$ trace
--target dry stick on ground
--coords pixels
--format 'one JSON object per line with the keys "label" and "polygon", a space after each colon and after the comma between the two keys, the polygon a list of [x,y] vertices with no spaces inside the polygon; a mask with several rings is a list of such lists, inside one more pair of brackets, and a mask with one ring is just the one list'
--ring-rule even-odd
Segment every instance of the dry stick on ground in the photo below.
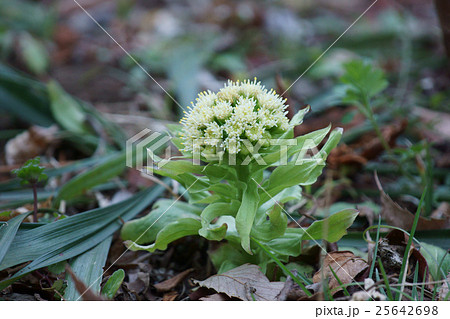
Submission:
{"label": "dry stick on ground", "polygon": [[450,1],[446,0],[434,0],[437,15],[439,16],[440,23],[443,35],[443,39],[444,45],[446,49],[447,55],[450,59]]}

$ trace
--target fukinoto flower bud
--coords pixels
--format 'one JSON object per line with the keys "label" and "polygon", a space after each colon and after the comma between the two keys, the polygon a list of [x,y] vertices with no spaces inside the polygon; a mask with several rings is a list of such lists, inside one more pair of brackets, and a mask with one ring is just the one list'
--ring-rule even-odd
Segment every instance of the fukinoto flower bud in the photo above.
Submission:
{"label": "fukinoto flower bud", "polygon": [[243,151],[243,140],[248,140],[253,144],[272,135],[271,132],[286,132],[290,127],[286,109],[288,106],[285,99],[278,95],[273,89],[269,91],[255,79],[252,81],[248,80],[241,82],[235,82],[229,81],[219,92],[215,93],[208,91],[200,93],[196,101],[181,121],[183,128],[184,151],[191,152],[204,152],[209,153],[213,147],[219,147],[230,154],[237,154]]}

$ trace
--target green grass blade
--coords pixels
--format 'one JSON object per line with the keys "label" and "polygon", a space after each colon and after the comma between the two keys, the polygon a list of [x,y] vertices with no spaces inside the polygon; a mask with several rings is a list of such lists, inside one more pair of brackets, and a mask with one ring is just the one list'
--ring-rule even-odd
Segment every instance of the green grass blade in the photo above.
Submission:
{"label": "green grass blade", "polygon": [[377,230],[376,237],[376,241],[372,259],[372,263],[371,265],[369,274],[368,278],[372,278],[374,269],[375,269],[376,258],[378,250],[378,246],[380,234],[381,216],[380,214],[379,217]]}
{"label": "green grass blade", "polygon": [[419,220],[420,214],[424,201],[424,199],[427,193],[427,187],[424,191],[421,197],[415,216],[409,237],[408,242],[406,246],[405,253],[403,258],[401,270],[399,276],[399,284],[402,284],[407,262],[408,260],[409,255],[409,251],[411,247],[416,228]]}
{"label": "green grass blade", "polygon": [[334,277],[335,277],[339,284],[342,289],[343,289],[344,293],[346,296],[350,296],[349,292],[348,292],[346,287],[345,287],[340,279],[335,272],[331,266],[330,264],[329,267]]}
{"label": "green grass blade", "polygon": [[380,259],[378,259],[378,263],[380,270],[382,274],[386,289],[387,295],[389,299],[389,300],[393,301],[394,300],[393,297],[391,290],[391,288],[389,284],[389,281],[387,276],[383,265]]}
{"label": "green grass blade", "polygon": [[[308,297],[312,295],[302,282],[300,281],[298,277],[294,275],[290,270],[286,268],[284,264],[261,243],[253,238],[252,239],[267,255],[271,257],[278,266],[283,270],[285,274],[291,277],[300,287],[305,293]],[[303,275],[299,274],[299,277]]]}

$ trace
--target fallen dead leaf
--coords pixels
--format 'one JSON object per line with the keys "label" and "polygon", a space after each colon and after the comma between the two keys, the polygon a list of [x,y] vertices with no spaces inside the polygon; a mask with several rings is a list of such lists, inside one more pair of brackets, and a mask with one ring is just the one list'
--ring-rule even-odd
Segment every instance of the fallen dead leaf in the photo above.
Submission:
{"label": "fallen dead leaf", "polygon": [[[385,150],[380,140],[376,134],[364,134],[356,142],[349,145],[343,144],[340,145],[331,152],[327,161],[332,168],[337,168],[343,165],[348,165],[358,167],[365,165],[368,161],[377,157]],[[392,147],[395,145],[397,137],[407,128],[407,120],[402,120],[389,125],[382,128],[382,134],[387,143]]]}
{"label": "fallen dead leaf", "polygon": [[5,157],[7,165],[22,164],[27,160],[41,154],[46,150],[48,146],[56,140],[56,133],[59,131],[56,125],[48,127],[32,126],[30,129],[9,140],[5,146]]}
{"label": "fallen dead leaf", "polygon": [[446,219],[450,218],[450,203],[446,202],[442,202],[435,211],[434,210],[430,216],[430,217],[434,219]]}
{"label": "fallen dead leaf", "polygon": [[223,293],[217,293],[215,294],[210,295],[203,297],[202,297],[198,300],[205,301],[229,301],[232,299],[225,294]]}
{"label": "fallen dead leaf", "polygon": [[[286,301],[284,300],[293,301],[302,300],[308,297],[305,292],[301,289],[299,285],[293,281],[292,277],[288,277],[283,288],[277,298],[278,301]],[[306,286],[305,288],[309,290],[313,294],[311,297],[320,293],[322,285],[321,281],[320,283],[314,283]],[[295,276],[297,274],[293,272]]]}
{"label": "fallen dead leaf", "polygon": [[145,293],[147,290],[150,284],[150,277],[149,273],[145,272],[138,271],[134,272],[129,272],[128,275],[128,282],[125,283],[130,291],[136,293],[136,294]]}
{"label": "fallen dead leaf", "polygon": [[[411,229],[414,221],[414,214],[402,207],[391,199],[390,196],[385,193],[382,187],[377,175],[375,173],[375,179],[378,188],[380,192],[380,196],[382,204],[381,210],[381,214],[388,224],[397,227],[401,228],[407,231]],[[420,217],[417,225],[417,230],[426,230],[445,229],[450,227],[450,219],[447,214],[446,217],[442,219],[438,219],[434,218],[428,219]]]}
{"label": "fallen dead leaf", "polygon": [[[383,137],[389,145],[391,147],[395,146],[397,137],[406,129],[408,123],[406,119],[405,119],[386,126],[382,128],[382,135]],[[360,155],[368,160],[374,159],[385,150],[379,138],[378,137],[374,137],[367,141],[361,140],[362,149]]]}
{"label": "fallen dead leaf", "polygon": [[224,273],[215,275],[203,281],[194,280],[194,283],[202,287],[210,288],[220,293],[224,293],[230,297],[235,297],[246,301],[259,300],[276,300],[276,298],[285,285],[283,282],[270,282],[268,278],[263,274],[258,266],[249,264],[245,264]]}
{"label": "fallen dead leaf", "polygon": [[449,272],[447,277],[445,281],[442,285],[440,289],[439,290],[439,300],[442,301],[447,301],[448,299],[449,290],[450,280],[450,272]]}
{"label": "fallen dead leaf", "polygon": [[448,113],[440,112],[435,111],[419,107],[413,107],[413,114],[417,115],[422,121],[422,122],[432,124],[432,130],[425,130],[421,132],[430,139],[436,142],[450,140],[450,116]]}
{"label": "fallen dead leaf", "polygon": [[173,301],[177,298],[178,294],[176,291],[170,291],[172,292],[165,293],[163,297],[162,301]]}
{"label": "fallen dead leaf", "polygon": [[165,292],[169,291],[173,289],[185,279],[185,278],[195,269],[191,268],[184,271],[169,279],[154,285],[158,292]]}
{"label": "fallen dead leaf", "polygon": [[329,289],[338,292],[341,290],[339,282],[333,274],[330,268],[331,267],[336,275],[343,284],[347,284],[352,282],[356,276],[364,271],[369,267],[366,261],[359,257],[354,255],[351,251],[335,251],[327,254],[324,259],[322,267],[313,277],[313,283],[320,283],[322,280],[322,276],[329,279]]}

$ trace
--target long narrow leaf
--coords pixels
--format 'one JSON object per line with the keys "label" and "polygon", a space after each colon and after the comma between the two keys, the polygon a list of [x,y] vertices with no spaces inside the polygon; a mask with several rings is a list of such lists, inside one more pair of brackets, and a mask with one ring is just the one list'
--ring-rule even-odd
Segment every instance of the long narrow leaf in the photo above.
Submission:
{"label": "long narrow leaf", "polygon": [[134,217],[158,197],[164,191],[164,187],[158,185],[151,189],[145,190],[129,199],[117,204],[102,208],[96,209],[60,220],[50,224],[31,229],[18,232],[0,267],[0,270],[28,261],[33,261],[8,279],[0,282],[0,290],[4,288],[22,276],[37,269],[77,256],[98,244],[110,236],[122,226],[122,220],[127,221]]}
{"label": "long narrow leaf", "polygon": [[13,218],[6,223],[0,226],[0,263],[1,263],[9,248],[14,238],[21,223],[31,212],[19,215]]}
{"label": "long narrow leaf", "polygon": [[[96,246],[71,260],[70,263],[72,270],[79,280],[83,281],[87,287],[95,293],[100,294],[100,287],[103,270],[111,244],[112,238],[111,236],[106,239]],[[67,273],[66,277],[68,284],[64,294],[64,299],[69,300],[78,300],[81,294],[76,290],[74,280]]]}
{"label": "long narrow leaf", "polygon": [[113,157],[90,170],[77,176],[61,187],[60,191],[55,199],[55,203],[58,203],[61,199],[68,200],[80,194],[84,191],[109,180],[110,179],[122,173],[125,168],[125,162],[126,156],[125,152],[119,152]]}

